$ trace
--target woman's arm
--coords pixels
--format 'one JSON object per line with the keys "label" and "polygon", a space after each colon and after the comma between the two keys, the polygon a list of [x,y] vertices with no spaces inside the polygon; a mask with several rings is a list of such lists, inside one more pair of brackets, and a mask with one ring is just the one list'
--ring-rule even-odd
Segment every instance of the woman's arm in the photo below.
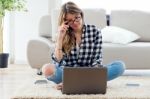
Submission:
{"label": "woman's arm", "polygon": [[64,23],[58,28],[58,36],[57,37],[55,49],[53,55],[52,53],[52,58],[54,62],[59,62],[57,63],[61,62],[62,59],[64,54],[62,50],[62,45],[63,47],[62,43],[64,38],[66,34],[67,29],[68,31],[69,26]]}
{"label": "woman's arm", "polygon": [[63,57],[62,45],[62,41],[60,40],[58,40],[56,44],[55,51],[54,52],[55,58],[56,58],[59,63]]}

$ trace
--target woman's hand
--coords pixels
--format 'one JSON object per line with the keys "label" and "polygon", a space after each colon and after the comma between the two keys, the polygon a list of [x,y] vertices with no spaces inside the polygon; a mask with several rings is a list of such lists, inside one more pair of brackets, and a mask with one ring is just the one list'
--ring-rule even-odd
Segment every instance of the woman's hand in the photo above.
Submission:
{"label": "woman's hand", "polygon": [[62,90],[63,86],[63,83],[59,83],[59,85],[58,83],[56,87],[57,89],[58,90]]}
{"label": "woman's hand", "polygon": [[66,36],[66,31],[67,31],[69,27],[66,23],[68,22],[64,22],[64,24],[63,22],[61,26],[59,26],[58,31],[59,35],[58,33],[58,40],[61,40],[62,43],[62,39],[63,41],[65,34]]}

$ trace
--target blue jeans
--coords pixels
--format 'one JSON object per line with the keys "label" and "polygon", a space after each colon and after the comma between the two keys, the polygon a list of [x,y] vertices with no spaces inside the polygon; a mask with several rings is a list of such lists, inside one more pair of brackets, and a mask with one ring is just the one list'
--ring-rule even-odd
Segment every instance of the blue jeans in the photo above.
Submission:
{"label": "blue jeans", "polygon": [[[124,73],[125,69],[125,65],[124,62],[120,61],[114,61],[111,63],[106,65],[105,67],[107,67],[107,78],[108,82],[110,80],[112,80],[120,76]],[[56,66],[56,70],[53,76],[46,77],[48,78],[46,79],[53,81],[58,84],[58,83],[62,82],[63,67]]]}

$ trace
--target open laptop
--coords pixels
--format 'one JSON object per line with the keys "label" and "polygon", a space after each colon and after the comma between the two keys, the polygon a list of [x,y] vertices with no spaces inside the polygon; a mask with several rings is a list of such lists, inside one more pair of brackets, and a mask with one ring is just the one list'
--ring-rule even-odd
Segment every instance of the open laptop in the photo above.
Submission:
{"label": "open laptop", "polygon": [[104,94],[106,93],[107,79],[107,68],[105,67],[65,67],[64,69],[63,80],[63,84],[62,93],[65,94]]}

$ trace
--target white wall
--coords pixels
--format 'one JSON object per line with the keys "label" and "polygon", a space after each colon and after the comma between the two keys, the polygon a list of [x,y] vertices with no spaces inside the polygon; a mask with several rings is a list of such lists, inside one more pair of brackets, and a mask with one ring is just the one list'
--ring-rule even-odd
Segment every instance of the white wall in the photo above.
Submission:
{"label": "white wall", "polygon": [[[7,15],[7,18],[9,21],[9,25],[7,25],[7,33],[8,31],[10,36],[9,38],[5,36],[5,38],[6,42],[9,47],[5,47],[7,50],[8,48],[11,55],[11,61],[13,61],[17,64],[27,63],[27,59],[26,52],[27,43],[29,40],[38,36],[38,24],[40,17],[51,12],[52,9],[60,7],[61,3],[65,1],[61,0],[26,0],[27,2],[27,4],[28,12],[21,12],[11,13]],[[109,4],[113,4],[115,5],[116,3],[111,2],[108,0],[105,2],[101,0],[101,3],[95,7],[99,6],[103,8],[103,7],[109,10],[110,8],[114,6]],[[136,6],[140,9],[145,10],[149,10],[148,5],[149,4],[145,2],[149,0],[147,0],[140,0],[141,3],[137,3],[139,4],[142,4],[141,6]],[[83,7],[89,5],[87,4],[91,5],[91,1],[87,2],[87,1],[76,0],[73,0],[77,2],[78,1],[79,5],[82,5]],[[133,0],[128,1],[131,6],[126,7],[129,8],[135,7],[137,1]],[[121,1],[117,0],[113,0],[117,2],[123,2]],[[123,6],[120,6],[117,8],[121,8]],[[142,2],[142,1],[145,3],[143,5]],[[105,4],[106,2],[107,6],[103,4]],[[8,42],[8,38],[9,40],[9,45]],[[8,21],[6,22],[7,24],[8,22]],[[85,4],[86,1],[86,5]],[[96,2],[95,4],[97,4]],[[116,5],[115,7],[117,7]],[[117,4],[118,6],[118,3]]]}
{"label": "white wall", "polygon": [[10,15],[9,21],[10,19],[10,32],[9,30],[10,36],[10,50],[9,48],[11,55],[10,60],[12,64],[14,60],[15,65],[16,64],[26,64],[27,62],[26,49],[27,51],[27,44],[30,39],[38,37],[38,24],[41,17],[42,16],[48,14],[50,14],[52,9],[57,8],[58,8],[61,3],[61,0],[26,0],[27,2],[27,6],[28,12],[15,12],[15,14],[10,14],[9,17]]}
{"label": "white wall", "polygon": [[48,5],[48,0],[27,0],[27,4],[28,12],[17,12],[13,15],[11,16],[14,17],[13,25],[11,29],[10,27],[10,30],[14,31],[13,35],[10,37],[14,39],[15,40],[10,42],[14,42],[14,45],[12,49],[14,48],[14,50],[12,50],[14,54],[14,60],[16,64],[20,64],[27,63],[26,55],[27,43],[31,38],[34,38],[38,36],[38,24],[40,17],[49,13],[48,9],[49,7],[48,8],[49,3]]}
{"label": "white wall", "polygon": [[110,13],[111,10],[125,9],[130,10],[137,10],[148,11],[148,12],[150,11],[149,0],[92,0],[92,2],[89,0],[90,1],[86,0],[62,0],[62,3],[69,2],[67,1],[72,1],[74,2],[82,8],[104,8],[108,14],[109,13]]}
{"label": "white wall", "polygon": [[62,0],[49,0],[49,12],[50,14],[52,10],[58,8],[60,8],[61,3],[62,5]]}

